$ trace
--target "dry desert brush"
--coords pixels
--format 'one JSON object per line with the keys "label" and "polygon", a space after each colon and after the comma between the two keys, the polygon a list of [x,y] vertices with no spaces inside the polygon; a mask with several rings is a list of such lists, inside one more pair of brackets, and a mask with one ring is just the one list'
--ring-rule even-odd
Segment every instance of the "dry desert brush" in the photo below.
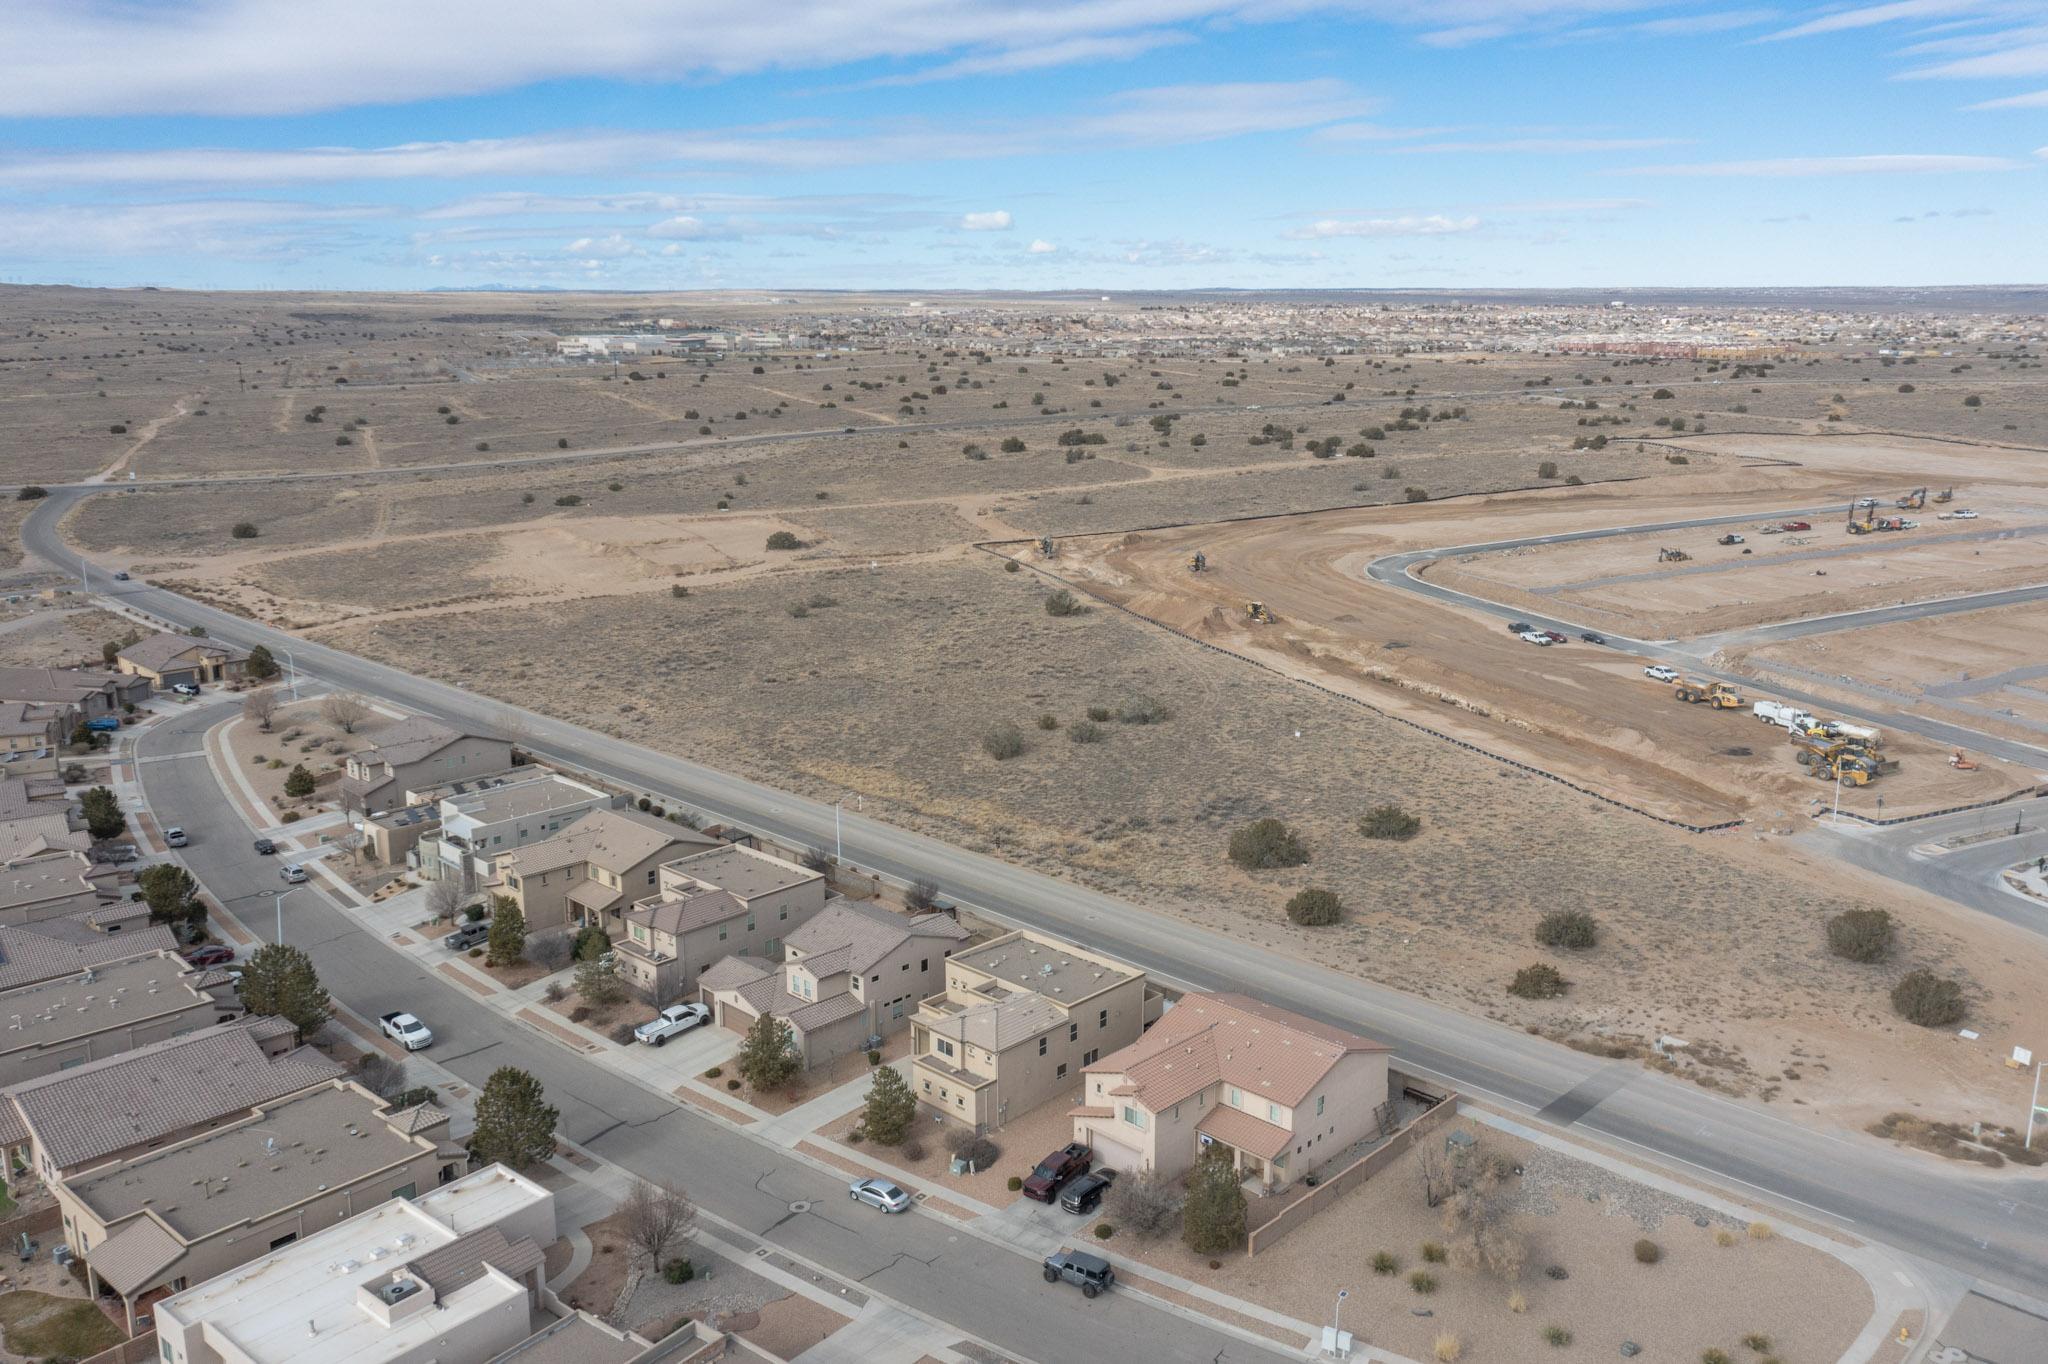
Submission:
{"label": "dry desert brush", "polygon": [[1263,818],[1243,826],[1234,832],[1229,840],[1228,855],[1232,861],[1246,870],[1261,870],[1302,865],[1309,861],[1309,855],[1297,832],[1276,818]]}
{"label": "dry desert brush", "polygon": [[1964,1017],[1965,1009],[1962,987],[1957,981],[1941,978],[1923,967],[1910,972],[1892,989],[1891,997],[1895,1010],[1908,1021],[1924,1027],[1941,1027],[1957,1023]]}
{"label": "dry desert brush", "polygon": [[1852,909],[1830,917],[1826,928],[1829,948],[1835,955],[1858,963],[1873,963],[1885,959],[1891,953],[1895,936],[1894,922],[1888,912],[1881,909]]}

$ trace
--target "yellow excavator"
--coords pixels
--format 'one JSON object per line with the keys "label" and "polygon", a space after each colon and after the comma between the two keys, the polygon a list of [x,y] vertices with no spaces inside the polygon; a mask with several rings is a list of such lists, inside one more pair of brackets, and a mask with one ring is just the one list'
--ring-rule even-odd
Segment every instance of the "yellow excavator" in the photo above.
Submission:
{"label": "yellow excavator", "polygon": [[1705,703],[1716,709],[1734,709],[1744,706],[1746,702],[1742,694],[1718,680],[1705,682],[1687,678],[1675,683],[1674,696],[1681,702],[1692,704]]}
{"label": "yellow excavator", "polygon": [[1928,489],[1923,486],[1896,500],[1895,505],[1898,509],[1907,510],[1916,510],[1924,508],[1927,502]]}
{"label": "yellow excavator", "polygon": [[1264,624],[1274,623],[1275,618],[1262,602],[1256,601],[1250,601],[1245,604],[1245,614],[1248,620],[1253,623]]}
{"label": "yellow excavator", "polygon": [[1205,554],[1197,549],[1192,555],[1190,562],[1190,571],[1194,573],[1200,573],[1205,570],[1207,563]]}
{"label": "yellow excavator", "polygon": [[1874,506],[1874,502],[1864,500],[1850,504],[1846,529],[1849,534],[1858,535],[1870,533],[1877,529]]}

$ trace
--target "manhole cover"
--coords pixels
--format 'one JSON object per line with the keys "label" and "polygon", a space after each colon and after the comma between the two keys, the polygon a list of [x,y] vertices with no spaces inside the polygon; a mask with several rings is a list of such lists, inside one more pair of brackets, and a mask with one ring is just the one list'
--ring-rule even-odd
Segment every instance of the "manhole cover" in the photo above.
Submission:
{"label": "manhole cover", "polygon": [[811,1202],[801,1200],[793,1202],[788,1205],[790,1212],[799,1214],[809,1212],[812,1206]]}

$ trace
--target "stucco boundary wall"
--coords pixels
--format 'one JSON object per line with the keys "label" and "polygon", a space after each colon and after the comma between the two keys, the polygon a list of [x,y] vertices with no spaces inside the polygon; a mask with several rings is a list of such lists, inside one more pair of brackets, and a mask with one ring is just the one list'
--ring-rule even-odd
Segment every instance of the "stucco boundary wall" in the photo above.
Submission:
{"label": "stucco boundary wall", "polygon": [[[1342,1170],[1323,1179],[1275,1217],[1247,1234],[1246,1257],[1253,1257],[1305,1223],[1326,1207],[1334,1205],[1345,1193],[1372,1178],[1417,1143],[1457,1116],[1461,1097],[1454,1091],[1445,1090],[1440,1100],[1382,1144]],[[1412,1085],[1410,1077],[1389,1071],[1390,1088]]]}
{"label": "stucco boundary wall", "polygon": [[1006,552],[1004,547],[1030,543],[1015,541],[982,542],[974,546],[994,557],[1020,565],[1053,582],[1080,592],[1099,604],[1121,612],[1153,628],[1176,636],[1190,643],[1270,673],[1300,687],[1314,690],[1508,767],[1557,784],[1598,801],[1670,827],[1697,834],[1717,832],[1739,828],[1747,821],[1736,819],[1705,825],[1695,824],[1659,814],[1599,792],[1551,771],[1511,758],[1384,709],[1358,697],[1288,673],[1272,665],[1202,639],[1098,595],[1087,586]]}

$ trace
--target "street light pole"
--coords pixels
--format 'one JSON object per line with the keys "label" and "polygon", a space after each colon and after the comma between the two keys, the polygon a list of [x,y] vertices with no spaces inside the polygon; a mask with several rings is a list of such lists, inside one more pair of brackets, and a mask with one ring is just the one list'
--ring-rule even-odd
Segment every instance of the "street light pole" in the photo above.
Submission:
{"label": "street light pole", "polygon": [[842,808],[845,799],[851,798],[855,800],[857,811],[863,808],[863,797],[851,793],[842,796],[834,805],[835,823],[835,861],[843,862],[843,817]]}
{"label": "street light pole", "polygon": [[1341,1320],[1341,1312],[1343,1303],[1348,1297],[1348,1289],[1341,1289],[1337,1292],[1333,1314],[1333,1322],[1331,1346],[1336,1347],[1342,1343]]}
{"label": "street light pole", "polygon": [[280,650],[285,656],[287,667],[291,675],[292,699],[295,703],[299,698],[299,675],[290,650],[281,647]]}
{"label": "street light pole", "polygon": [[2026,1133],[2025,1148],[2031,1150],[2036,1120],[2043,1112],[2040,1100],[2042,1071],[2044,1066],[2048,1066],[2048,1061],[2036,1062],[2036,1071]]}
{"label": "street light pole", "polygon": [[1831,822],[1839,824],[1839,806],[1842,778],[1842,769],[1838,766],[1835,778],[1833,812],[1831,818]]}
{"label": "street light pole", "polygon": [[283,923],[282,906],[286,897],[300,887],[293,887],[284,891],[274,893],[274,900],[276,912],[276,944],[283,945]]}

